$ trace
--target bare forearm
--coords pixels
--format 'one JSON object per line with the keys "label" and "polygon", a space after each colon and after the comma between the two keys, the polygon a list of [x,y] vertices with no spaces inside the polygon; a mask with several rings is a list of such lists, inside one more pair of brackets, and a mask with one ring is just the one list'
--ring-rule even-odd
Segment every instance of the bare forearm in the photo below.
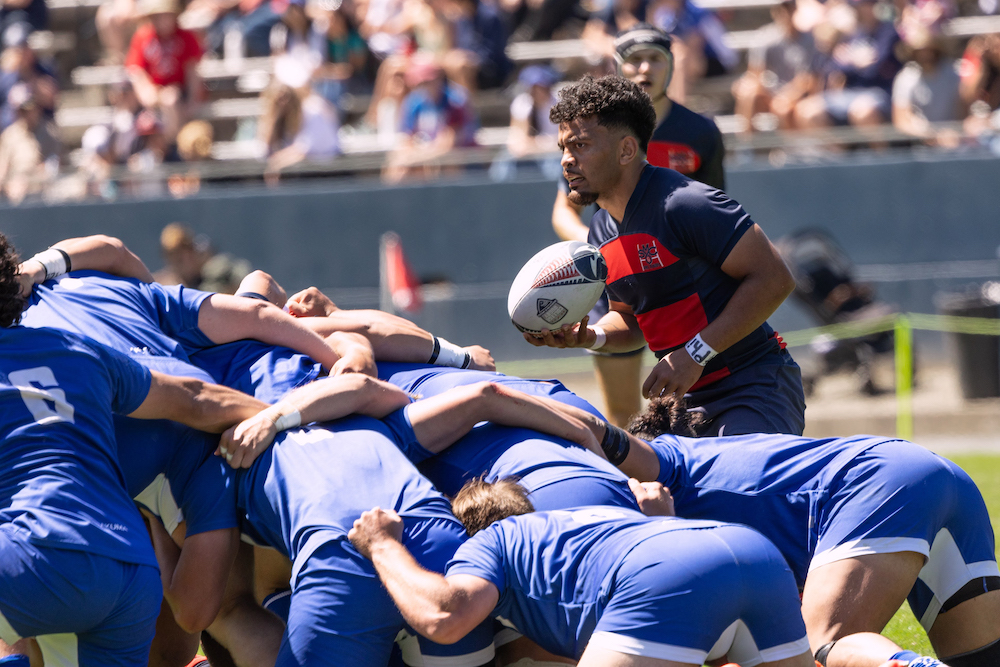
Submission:
{"label": "bare forearm", "polygon": [[630,352],[645,346],[645,339],[641,329],[635,317],[629,313],[612,310],[599,320],[594,326],[604,330],[606,337],[606,343],[598,349],[602,352]]}
{"label": "bare forearm", "polygon": [[794,289],[794,282],[786,271],[785,275],[761,273],[748,275],[739,286],[720,315],[701,331],[703,340],[717,352],[721,352],[744,338],[767,320]]}
{"label": "bare forearm", "polygon": [[451,591],[445,578],[441,575],[422,568],[405,548],[396,540],[384,540],[372,546],[371,559],[381,580],[407,622],[420,634],[439,643],[452,643],[461,637],[452,639],[443,635],[442,630],[451,614],[449,599]]}
{"label": "bare forearm", "polygon": [[404,391],[388,383],[358,374],[347,374],[339,376],[321,379],[292,391],[280,403],[298,410],[303,424],[336,419],[355,413],[381,418],[410,403],[410,398]]}
{"label": "bare forearm", "polygon": [[170,419],[202,431],[220,433],[230,426],[255,415],[268,406],[255,398],[232,389],[194,379],[173,377],[153,372],[149,393],[141,405],[128,416],[141,419]]}
{"label": "bare forearm", "polygon": [[586,241],[589,234],[589,228],[581,222],[580,215],[581,207],[577,207],[568,201],[567,195],[563,192],[559,191],[553,207],[552,218],[552,226],[558,237],[562,240],[569,240]]}
{"label": "bare forearm", "polygon": [[299,318],[301,322],[314,331],[325,336],[337,332],[353,332],[364,336],[370,343],[377,359],[383,361],[423,363],[429,359],[433,346],[431,333],[420,328],[403,318],[379,311],[363,310],[353,311],[337,310],[324,317]]}
{"label": "bare forearm", "polygon": [[298,320],[272,305],[261,301],[226,295],[214,294],[204,301],[199,313],[199,328],[214,343],[221,344],[244,339],[253,339],[273,345],[288,347],[313,358],[329,370],[340,358],[321,337]]}

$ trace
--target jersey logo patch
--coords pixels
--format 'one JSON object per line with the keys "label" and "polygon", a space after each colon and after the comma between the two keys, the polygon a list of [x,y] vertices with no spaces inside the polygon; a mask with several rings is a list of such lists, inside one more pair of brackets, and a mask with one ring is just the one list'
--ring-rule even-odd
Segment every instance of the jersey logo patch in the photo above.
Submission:
{"label": "jersey logo patch", "polygon": [[663,268],[663,264],[660,259],[658,250],[655,243],[645,243],[637,245],[637,252],[640,262],[640,267],[643,272]]}
{"label": "jersey logo patch", "polygon": [[650,141],[647,156],[648,161],[655,166],[667,167],[675,170],[683,174],[691,174],[697,171],[702,165],[701,157],[692,147],[684,144],[670,142]]}

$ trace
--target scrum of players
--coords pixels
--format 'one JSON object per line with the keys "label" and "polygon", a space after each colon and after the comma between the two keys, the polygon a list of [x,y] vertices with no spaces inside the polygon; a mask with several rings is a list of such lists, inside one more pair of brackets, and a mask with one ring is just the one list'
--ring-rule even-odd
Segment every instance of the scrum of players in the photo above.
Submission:
{"label": "scrum of players", "polygon": [[[0,665],[7,667],[183,667],[193,662],[200,642],[214,667],[552,666],[683,667],[729,662],[745,667],[994,667],[1000,664],[1000,580],[989,516],[980,492],[963,470],[912,442],[869,436],[816,440],[777,431],[717,437],[699,421],[724,417],[685,408],[682,398],[709,361],[705,348],[740,372],[717,325],[695,347],[669,349],[648,382],[655,397],[627,431],[608,423],[594,407],[555,380],[529,380],[498,374],[487,349],[459,347],[386,312],[341,310],[314,287],[289,297],[267,273],[253,272],[234,296],[157,285],[142,261],[117,240],[102,236],[64,240],[24,262],[0,233]],[[621,219],[612,189],[641,177],[646,192],[687,187],[689,198],[704,191],[644,162],[643,129],[593,104],[575,117],[564,108],[559,134],[571,191],[591,190],[611,222]],[[770,244],[738,206],[719,191],[705,190],[721,211],[741,221],[714,259],[734,281],[728,304],[748,298],[734,272],[750,286]],[[542,345],[625,348],[636,332],[613,297],[611,320],[545,333]],[[907,651],[879,634],[906,599],[941,660]],[[733,383],[732,412],[775,397]],[[581,82],[584,92],[610,86],[614,99],[648,99],[638,90],[603,80]],[[621,175],[593,168],[604,144],[613,146]],[[794,365],[769,333],[759,339],[781,369]],[[734,321],[723,302],[709,323]],[[763,424],[757,407],[744,419]],[[767,312],[778,304],[750,298]]]}

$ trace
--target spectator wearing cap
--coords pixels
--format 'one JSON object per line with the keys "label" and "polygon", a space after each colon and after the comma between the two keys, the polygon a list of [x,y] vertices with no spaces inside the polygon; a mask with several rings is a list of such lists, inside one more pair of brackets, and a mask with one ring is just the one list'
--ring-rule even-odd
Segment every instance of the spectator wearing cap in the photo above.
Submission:
{"label": "spectator wearing cap", "polygon": [[812,33],[798,31],[794,22],[795,0],[787,0],[770,8],[773,24],[768,29],[770,37],[767,43],[750,50],[747,72],[733,84],[733,94],[736,101],[736,113],[746,118],[748,130],[753,128],[752,120],[757,113],[772,112],[778,118],[778,127],[782,129],[794,129],[794,110],[797,103],[816,88],[816,76],[814,70],[819,56]]}
{"label": "spectator wearing cap", "polygon": [[397,181],[408,176],[419,174],[434,176],[439,170],[434,164],[436,160],[457,147],[475,146],[475,133],[478,123],[467,92],[447,79],[442,68],[431,60],[415,59],[406,72],[406,82],[411,91],[403,101],[401,127],[403,137],[400,145],[389,157],[383,176],[390,181]]}
{"label": "spectator wearing cap", "polygon": [[[34,102],[41,110],[46,119],[53,120],[58,100],[59,88],[54,70],[40,61],[27,42],[32,28],[27,23],[19,22],[8,26],[3,32],[3,41],[4,49],[0,57],[0,99],[6,101],[11,89],[18,84],[26,84],[31,91]],[[0,112],[0,129],[5,128],[15,121],[16,109],[5,103]]]}
{"label": "spectator wearing cap", "polygon": [[145,20],[133,36],[126,61],[127,72],[140,102],[145,108],[158,110],[162,114],[165,133],[169,141],[173,140],[181,126],[193,113],[202,96],[202,81],[196,70],[203,53],[200,43],[193,33],[179,27],[177,21],[179,10],[178,0],[140,0],[140,10]]}
{"label": "spectator wearing cap", "polygon": [[58,165],[61,147],[53,131],[50,123],[46,121],[42,110],[35,100],[30,86],[22,83],[13,87],[8,95],[8,103],[16,112],[16,121],[0,134],[0,187],[7,198],[14,203],[19,203],[27,196],[40,193],[46,183],[54,179],[58,172]]}
{"label": "spectator wearing cap", "polygon": [[856,28],[835,45],[824,73],[825,90],[804,99],[796,105],[795,118],[797,126],[804,128],[816,128],[834,125],[875,126],[889,121],[891,117],[890,92],[894,78],[901,66],[894,52],[899,38],[893,23],[880,20],[875,13],[875,0],[851,0],[856,16]]}
{"label": "spectator wearing cap", "polygon": [[954,61],[945,57],[939,37],[927,28],[913,28],[907,32],[902,51],[909,56],[909,60],[895,77],[892,90],[892,122],[899,130],[923,139],[930,143],[953,145],[958,141],[957,133],[952,130],[935,130],[931,124],[959,120],[965,116],[965,109],[959,94],[960,78]]}
{"label": "spectator wearing cap", "polygon": [[552,88],[559,80],[559,74],[549,66],[533,65],[522,70],[518,78],[518,83],[522,90],[513,100],[510,107],[511,122],[507,145],[508,151],[515,157],[555,151],[558,126],[549,120],[549,111],[556,101]]}

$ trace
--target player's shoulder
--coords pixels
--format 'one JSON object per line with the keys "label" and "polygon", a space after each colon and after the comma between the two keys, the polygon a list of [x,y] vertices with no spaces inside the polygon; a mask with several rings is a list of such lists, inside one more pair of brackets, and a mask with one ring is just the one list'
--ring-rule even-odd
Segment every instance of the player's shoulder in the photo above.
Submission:
{"label": "player's shoulder", "polygon": [[[678,130],[695,131],[702,134],[716,134],[720,132],[714,121],[692,110],[677,102],[672,102],[671,112],[657,128],[657,130]],[[654,141],[656,138],[656,132],[654,132]]]}

